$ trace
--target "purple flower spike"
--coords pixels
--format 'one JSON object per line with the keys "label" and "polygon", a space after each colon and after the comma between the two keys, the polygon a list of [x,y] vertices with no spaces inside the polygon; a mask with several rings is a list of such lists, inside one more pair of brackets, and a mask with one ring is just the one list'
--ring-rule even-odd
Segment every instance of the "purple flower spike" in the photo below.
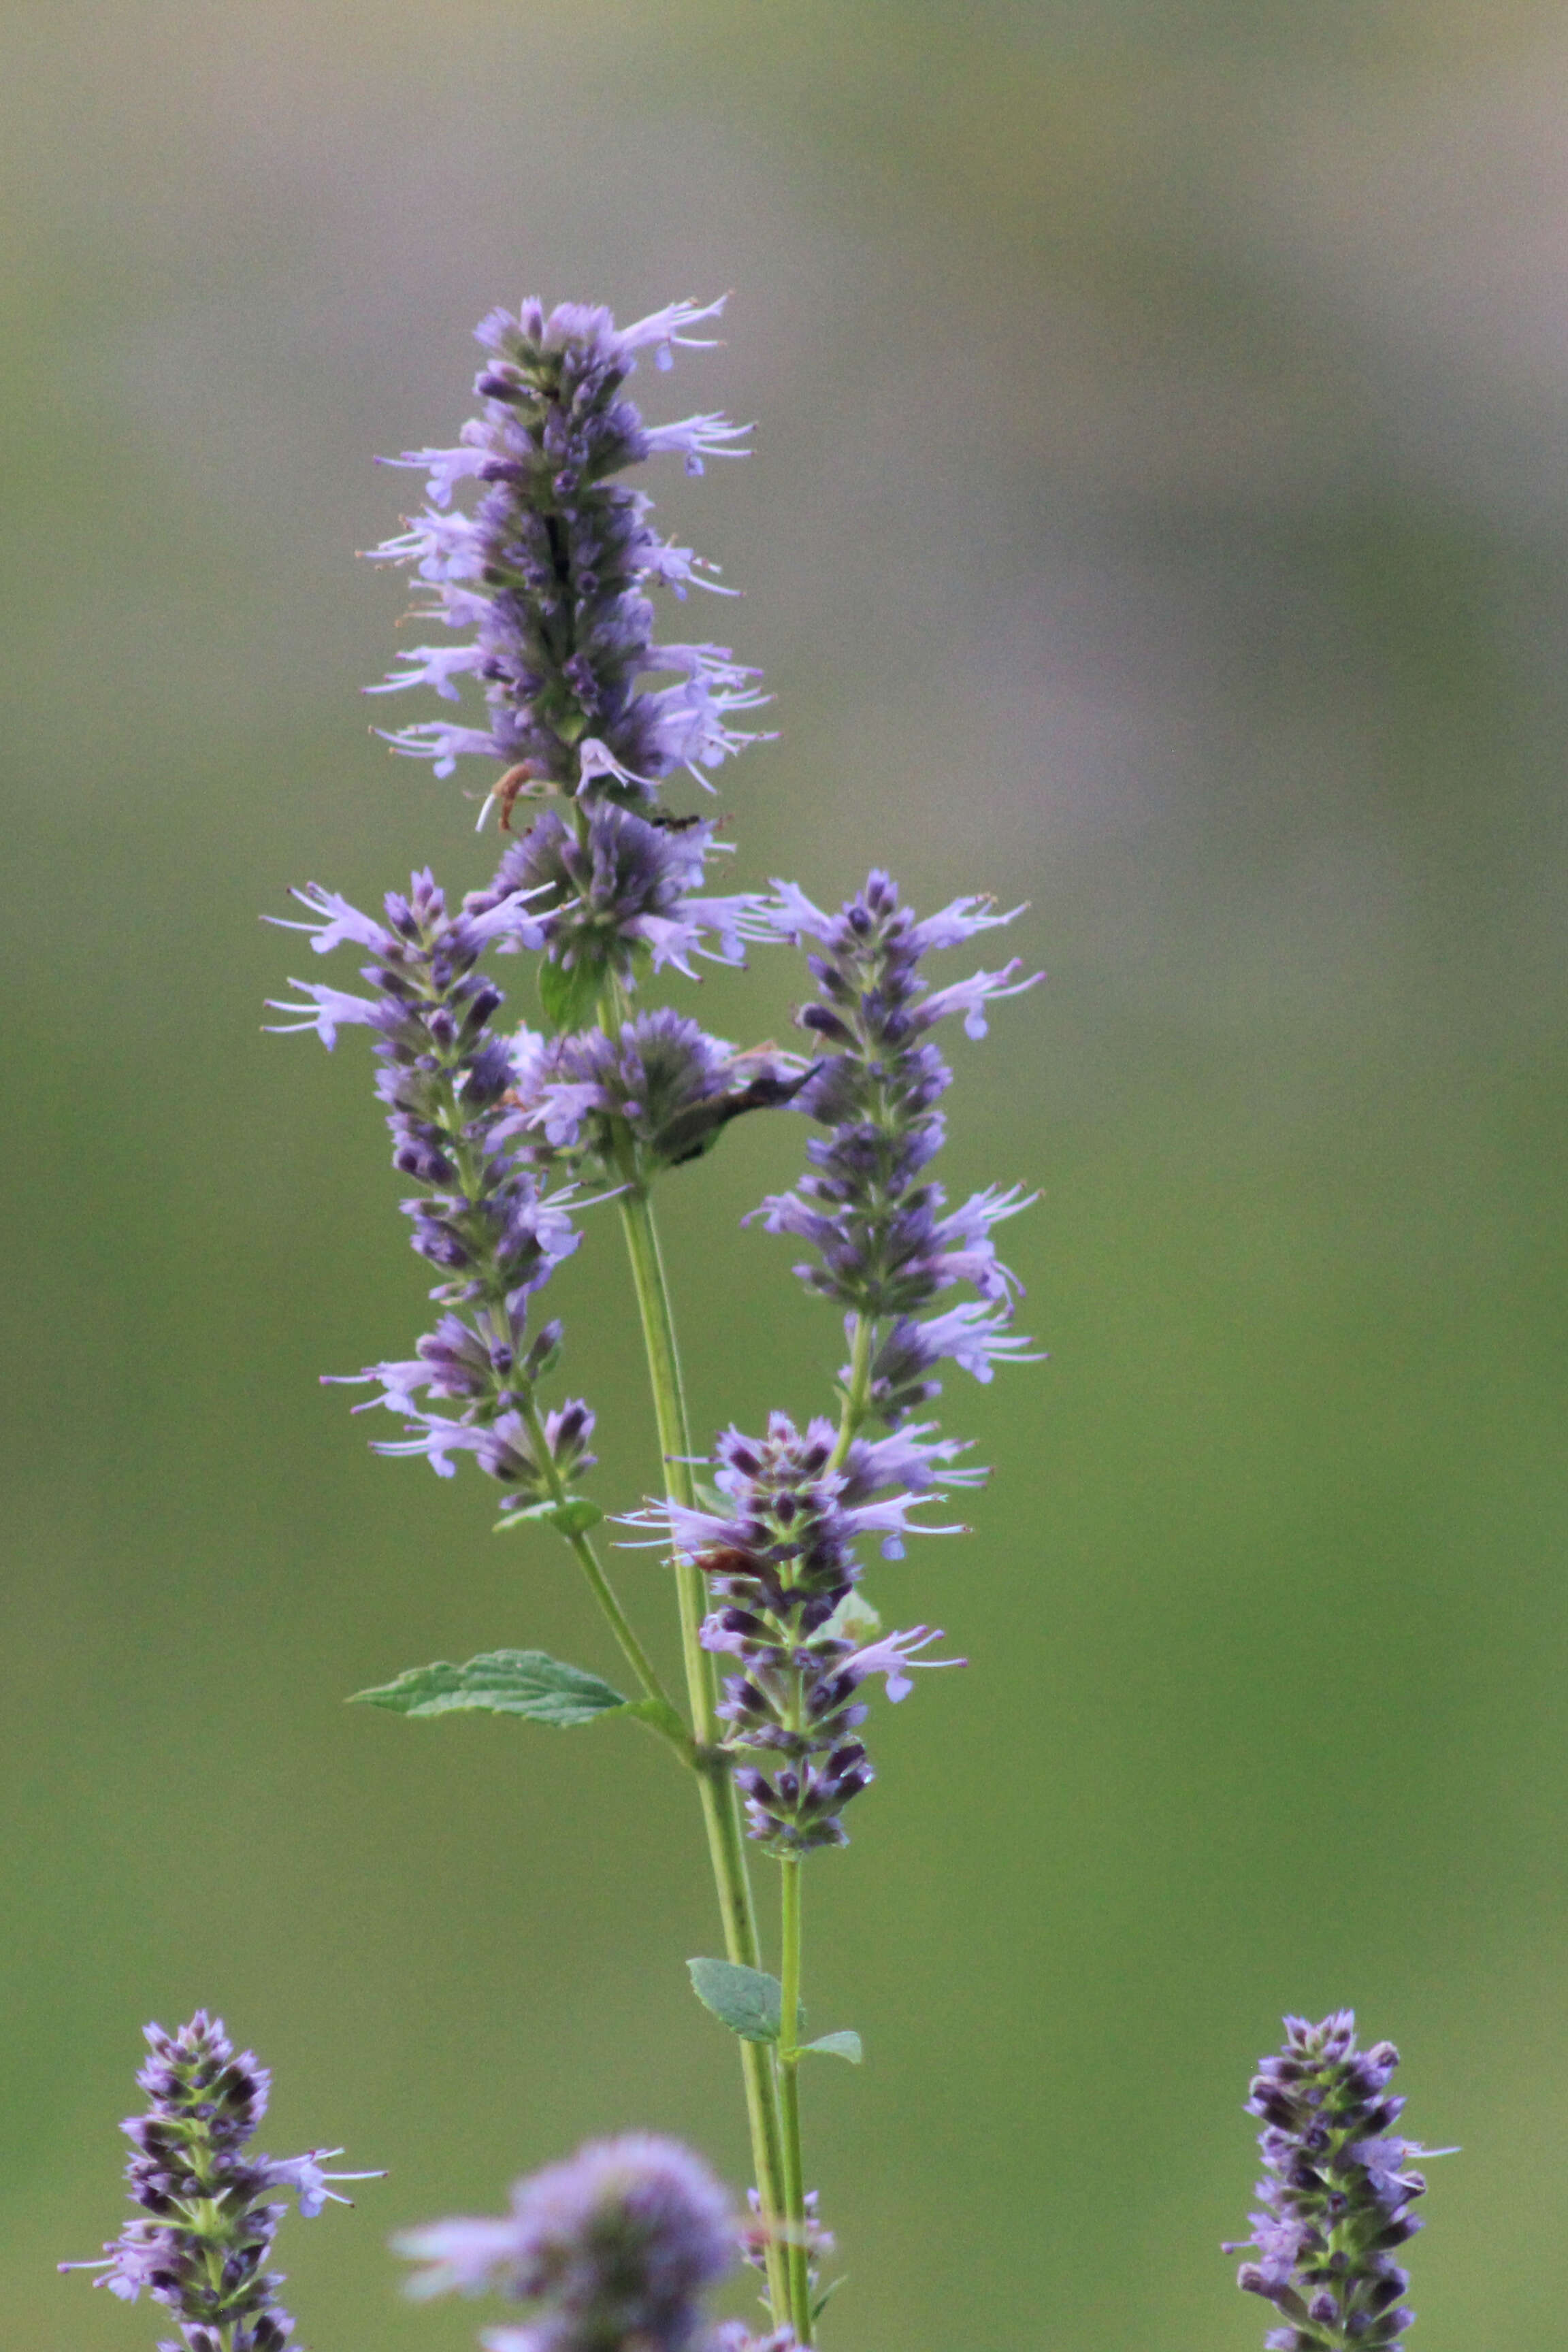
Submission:
{"label": "purple flower spike", "polygon": [[648,1505],[628,1523],[659,1529],[701,1567],[716,1606],[700,1631],[705,1648],[739,1662],[719,1710],[731,1753],[765,1755],[768,1768],[744,1763],[734,1778],[746,1801],[749,1835],[780,1856],[847,1843],[841,1811],[875,1776],[858,1733],[869,1710],[858,1696],[862,1683],[880,1673],[895,1702],[912,1689],[911,1669],[964,1662],[914,1656],[940,1635],[922,1627],[880,1638],[873,1614],[853,1593],[862,1570],[854,1546],[868,1534],[896,1544],[904,1536],[961,1532],[911,1517],[936,1483],[963,1483],[971,1474],[951,1469],[952,1444],[921,1444],[913,1432],[874,1444],[857,1441],[841,1468],[830,1468],[836,1432],[826,1420],[814,1420],[803,1433],[782,1413],[773,1414],[763,1440],[731,1430],[719,1440],[715,1482],[730,1511],[692,1511],[670,1501]]}
{"label": "purple flower spike", "polygon": [[[560,1354],[560,1325],[531,1329],[531,1301],[578,1244],[571,1189],[550,1190],[549,1156],[531,1141],[513,1092],[519,1074],[512,1044],[494,1025],[503,996],[477,966],[490,948],[546,945],[545,919],[532,910],[539,886],[515,884],[472,898],[454,915],[428,871],[414,876],[407,896],[388,894],[382,921],[315,886],[296,895],[313,919],[299,925],[320,952],[351,941],[372,954],[362,973],[376,992],[367,997],[298,982],[309,1003],[278,1005],[331,1045],[338,1027],[355,1021],[376,1033],[377,1092],[387,1108],[396,1171],[426,1188],[401,1204],[412,1222],[412,1246],[444,1276],[431,1295],[449,1310],[417,1344],[416,1359],[375,1365],[356,1377],[380,1385],[371,1402],[404,1415],[408,1438],[381,1446],[384,1453],[423,1454],[443,1476],[465,1451],[510,1490],[506,1508],[529,1507],[593,1465],[585,1443],[594,1417],[580,1402],[548,1416],[541,1426],[552,1460],[546,1462],[529,1425],[535,1384]],[[416,1401],[419,1391],[462,1404],[457,1418],[427,1412]]]}
{"label": "purple flower spike", "polygon": [[[539,789],[651,809],[661,780],[684,766],[698,777],[758,739],[733,722],[763,701],[752,671],[718,645],[657,645],[649,586],[717,586],[691,551],[663,543],[647,522],[652,502],[612,478],[652,455],[674,451],[699,475],[709,457],[737,457],[747,430],[710,413],[650,428],[622,390],[645,349],[667,368],[676,348],[711,349],[711,341],[682,331],[721,311],[722,304],[676,303],[622,331],[605,309],[564,303],[546,316],[538,301],[489,314],[477,331],[489,357],[475,383],[481,414],[462,427],[457,446],[410,451],[393,463],[426,472],[430,505],[373,555],[414,568],[435,599],[417,614],[476,635],[458,647],[417,646],[374,694],[425,685],[455,701],[461,677],[479,678],[489,708],[487,727],[423,721],[389,735],[393,748],[450,773],[458,757],[487,755]],[[472,513],[452,509],[456,488],[472,481],[479,492]]]}
{"label": "purple flower spike", "polygon": [[[757,1213],[769,1229],[805,1240],[817,1259],[795,1269],[809,1286],[872,1326],[869,1406],[891,1426],[941,1391],[932,1370],[945,1357],[987,1381],[997,1360],[1032,1360],[1009,1328],[1019,1282],[996,1255],[992,1229],[1031,1203],[1017,1189],[988,1188],[947,1214],[944,1190],[923,1173],[945,1139],[939,1104],[952,1074],[927,1034],[940,1019],[960,1013],[971,1035],[984,1035],[988,1001],[1022,992],[1041,977],[1016,980],[1016,962],[930,993],[918,967],[927,952],[957,945],[1015,919],[979,898],[963,898],[921,922],[886,874],[873,871],[862,891],[833,916],[816,908],[795,886],[779,882],[764,915],[780,936],[814,943],[807,962],[820,994],[796,1016],[824,1054],[796,1105],[829,1130],[807,1147],[811,1168],[795,1191],[767,1199]],[[961,1283],[980,1296],[930,1316],[936,1300]]]}
{"label": "purple flower spike", "polygon": [[541,2316],[526,2326],[488,2330],[481,2340],[495,2352],[717,2352],[722,2339],[707,2320],[702,2299],[736,2263],[738,2228],[721,2187],[700,2159],[675,2142],[644,2134],[585,2146],[572,2158],[516,2184],[509,2215],[500,2219],[458,2219],[405,2231],[394,2242],[398,2251],[423,2266],[409,2280],[407,2292],[419,2298],[453,2291],[473,2295],[488,2291],[545,2306]]}
{"label": "purple flower spike", "polygon": [[[265,2267],[286,2208],[272,2198],[279,2189],[295,2191],[301,2215],[312,2218],[330,2201],[348,2203],[331,2184],[384,2177],[380,2172],[328,2173],[321,2159],[343,2151],[318,2149],[288,2160],[247,2153],[247,2145],[265,2114],[270,2077],[249,2052],[237,2055],[219,2021],[202,2011],[172,2036],[154,2024],[145,2030],[153,2054],[136,2078],[149,2096],[149,2110],[121,2126],[135,2150],[127,2168],[132,2200],[141,2210],[96,2263],[62,2263],[61,2270],[98,2270],[100,2284],[125,2301],[136,2302],[143,2289],[179,2317],[184,2352],[283,2352],[294,2323],[275,2299],[283,2279]],[[163,2345],[159,2352],[182,2352],[182,2347]]]}
{"label": "purple flower spike", "polygon": [[1238,2271],[1238,2285],[1272,2304],[1287,2324],[1265,2336],[1268,2352],[1389,2352],[1401,2344],[1415,2315],[1403,2302],[1410,2280],[1393,2254],[1423,2226],[1408,2209],[1427,2185],[1413,2160],[1457,2151],[1422,2149],[1392,2130],[1405,2103],[1386,2089],[1399,2061],[1394,2046],[1385,2041],[1363,2053],[1356,2046],[1353,2012],[1343,2010],[1315,2024],[1288,2016],[1284,2050],[1262,2061],[1246,2107],[1265,2123],[1259,2139],[1266,2176],[1256,2190],[1263,2210],[1251,2215],[1252,2236],[1225,2250],[1250,2253]]}

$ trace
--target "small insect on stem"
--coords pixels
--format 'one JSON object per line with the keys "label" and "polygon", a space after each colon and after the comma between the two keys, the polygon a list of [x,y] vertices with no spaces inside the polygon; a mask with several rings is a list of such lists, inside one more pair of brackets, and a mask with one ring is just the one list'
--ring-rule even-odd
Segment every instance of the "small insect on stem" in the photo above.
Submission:
{"label": "small insect on stem", "polygon": [[537,761],[524,761],[507,770],[492,788],[489,798],[500,805],[500,830],[510,832],[510,816],[516,801],[521,796],[536,797],[530,790],[531,786],[547,778],[547,771]]}

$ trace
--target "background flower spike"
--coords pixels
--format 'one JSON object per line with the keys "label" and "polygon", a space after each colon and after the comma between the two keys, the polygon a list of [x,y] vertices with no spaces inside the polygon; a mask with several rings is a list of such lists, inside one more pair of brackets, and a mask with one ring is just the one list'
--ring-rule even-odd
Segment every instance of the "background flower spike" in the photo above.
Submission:
{"label": "background flower spike", "polygon": [[98,2271],[94,2284],[133,2304],[143,2291],[179,2317],[182,2344],[160,2346],[160,2352],[283,2352],[294,2323],[276,2298],[284,2278],[267,2268],[277,2230],[287,2210],[277,2192],[292,2191],[303,2217],[314,2217],[330,2202],[348,2204],[334,2184],[383,2178],[380,2172],[330,2173],[324,2165],[342,2149],[313,2149],[298,2158],[275,2160],[248,2147],[266,2111],[271,2077],[248,2051],[237,2054],[221,2021],[200,2011],[173,2035],[154,2023],[145,2030],[152,2054],[136,2078],[150,2101],[146,2111],[121,2126],[134,2146],[126,2173],[136,2213],[98,2263],[62,2263],[59,2268]]}
{"label": "background flower spike", "polygon": [[1249,2252],[1237,2275],[1239,2287],[1271,2303],[1286,2323],[1265,2336],[1268,2352],[1392,2352],[1415,2320],[1404,2300],[1410,2278],[1394,2255],[1423,2225],[1409,2209],[1427,2186],[1415,2162],[1456,2150],[1425,2150],[1394,2130],[1405,2101],[1387,2089],[1400,2059],[1393,2043],[1382,2041],[1364,2053],[1357,2048],[1353,2011],[1334,2012],[1316,2024],[1288,2016],[1283,2050],[1263,2060],[1250,2087],[1246,2111],[1264,2120],[1259,2140],[1266,2177],[1256,2188],[1261,2209],[1251,2215],[1252,2235],[1225,2250]]}

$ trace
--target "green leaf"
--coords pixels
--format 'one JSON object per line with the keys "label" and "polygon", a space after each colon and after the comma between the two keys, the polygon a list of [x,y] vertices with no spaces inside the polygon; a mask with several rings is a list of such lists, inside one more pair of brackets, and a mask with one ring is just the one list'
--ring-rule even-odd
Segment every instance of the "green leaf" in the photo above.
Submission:
{"label": "green leaf", "polygon": [[819,2319],[830,2300],[847,2281],[848,2274],[840,2274],[825,2287],[813,2302],[811,2314],[814,2324]]}
{"label": "green leaf", "polygon": [[558,1503],[549,1499],[504,1514],[496,1523],[494,1532],[502,1532],[520,1524],[543,1524],[552,1528],[568,1538],[585,1532],[601,1522],[605,1515],[598,1505],[585,1496],[569,1496]]}
{"label": "green leaf", "polygon": [[839,2030],[802,2046],[804,2051],[813,2051],[839,2057],[853,2064],[860,2064],[863,2059],[863,2047],[860,2036],[854,2030]]}
{"label": "green leaf", "polygon": [[882,1622],[877,1612],[863,1597],[857,1587],[850,1587],[821,1631],[823,1637],[847,1640],[858,1648],[874,1642],[881,1631]]}
{"label": "green leaf", "polygon": [[688,1962],[694,1989],[700,2000],[738,2037],[755,2042],[776,2042],[780,2036],[782,2015],[782,1987],[776,1977],[723,1959],[698,1958]]}
{"label": "green leaf", "polygon": [[405,1671],[392,1684],[356,1694],[352,1703],[366,1703],[410,1717],[431,1717],[453,1711],[480,1711],[516,1716],[563,1728],[584,1723],[605,1714],[637,1712],[626,1700],[596,1675],[534,1651],[508,1650],[481,1654],[462,1665],[441,1662]]}
{"label": "green leaf", "polygon": [[605,975],[602,968],[595,961],[581,958],[569,968],[545,959],[539,967],[539,992],[545,1015],[557,1032],[564,1033],[582,1029],[594,1020]]}

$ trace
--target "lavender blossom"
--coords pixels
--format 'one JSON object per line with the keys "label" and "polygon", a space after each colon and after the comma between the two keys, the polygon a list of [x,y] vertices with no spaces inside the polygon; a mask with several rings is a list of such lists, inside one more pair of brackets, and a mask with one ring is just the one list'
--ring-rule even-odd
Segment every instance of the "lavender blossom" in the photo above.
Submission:
{"label": "lavender blossom", "polygon": [[467,908],[478,916],[518,892],[525,894],[552,960],[568,971],[586,967],[597,975],[630,980],[640,955],[657,970],[668,963],[692,978],[690,959],[695,953],[736,964],[742,960],[744,939],[767,935],[760,912],[764,902],[753,893],[710,898],[700,894],[706,857],[715,846],[712,824],[658,824],[610,803],[567,814],[552,809],[542,813],[524,838],[505,853],[489,891],[470,897]]}
{"label": "lavender blossom", "polygon": [[[300,925],[321,953],[349,940],[370,950],[374,961],[361,970],[377,992],[370,998],[297,981],[305,1002],[274,1006],[298,1017],[286,1026],[315,1030],[330,1048],[340,1027],[356,1022],[376,1032],[377,1092],[387,1108],[395,1169],[430,1188],[402,1204],[413,1223],[412,1246],[447,1276],[430,1295],[450,1311],[416,1345],[416,1359],[370,1367],[357,1378],[378,1383],[383,1393],[369,1402],[404,1415],[408,1435],[378,1450],[425,1455],[440,1475],[452,1475],[455,1454],[468,1452],[510,1491],[503,1508],[522,1507],[551,1496],[593,1464],[585,1446],[594,1417],[581,1402],[541,1420],[533,1391],[560,1352],[559,1323],[530,1332],[531,1301],[577,1244],[571,1191],[552,1192],[509,1093],[516,1074],[510,1043],[492,1027],[503,997],[475,968],[489,946],[543,946],[543,934],[522,889],[494,894],[452,916],[428,871],[414,876],[408,896],[388,894],[383,923],[315,886],[295,894],[314,919]],[[430,1412],[416,1402],[420,1391],[464,1405],[458,1418]]]}
{"label": "lavender blossom", "polygon": [[518,1038],[516,1100],[530,1129],[542,1134],[551,1150],[574,1155],[589,1151],[612,1181],[631,1172],[619,1154],[622,1137],[633,1148],[639,1181],[661,1167],[681,1164],[709,1150],[725,1125],[746,1111],[786,1104],[805,1082],[808,1068],[795,1057],[764,1047],[745,1053],[706,1034],[696,1022],[665,1008],[631,1018],[614,1036],[596,1028],[550,1041],[525,1032]]}
{"label": "lavender blossom", "polygon": [[[810,1287],[842,1304],[870,1342],[867,1404],[891,1426],[941,1391],[933,1368],[950,1357],[984,1381],[997,1361],[1020,1360],[1028,1344],[1009,1329],[1019,1282],[996,1255],[992,1229],[1029,1203],[1017,1191],[988,1188],[946,1215],[944,1189],[923,1174],[945,1138],[938,1105],[952,1072],[927,1034],[942,1017],[960,1012],[971,1036],[985,1034],[987,1002],[1028,989],[1040,976],[1016,981],[1016,961],[931,993],[918,969],[924,956],[1012,921],[980,898],[961,898],[922,922],[904,905],[889,876],[874,870],[862,891],[830,917],[791,885],[779,883],[765,917],[780,935],[817,943],[807,962],[821,993],[796,1018],[828,1051],[796,1101],[830,1132],[806,1147],[811,1168],[794,1191],[767,1199],[758,1213],[770,1231],[793,1234],[813,1245],[817,1262],[795,1268]],[[934,1303],[956,1285],[969,1285],[980,1297],[931,1317]]]}
{"label": "lavender blossom", "polygon": [[721,2189],[700,2160],[677,2143],[647,2135],[630,2135],[582,2147],[574,2157],[516,2184],[509,2215],[497,2220],[458,2219],[406,2231],[394,2242],[398,2251],[423,2265],[409,2280],[407,2292],[417,2299],[455,2290],[473,2296],[490,2289],[513,2301],[536,2301],[547,2306],[531,2326],[487,2330],[481,2340],[495,2352],[703,2352],[731,2339],[709,2325],[702,2298],[734,2265],[737,2228]]}
{"label": "lavender blossom", "polygon": [[1266,2177],[1256,2190],[1264,2210],[1251,2215],[1252,2237],[1226,2251],[1254,2250],[1257,2257],[1241,2264],[1237,2284],[1272,2303],[1289,2324],[1265,2337],[1268,2352],[1377,2352],[1398,2345],[1415,2316],[1402,2302],[1410,2280],[1393,2254],[1423,2226],[1408,2209],[1427,2185],[1412,2160],[1453,2150],[1424,2150],[1392,2131],[1405,2101],[1386,2092],[1399,2055],[1386,2041],[1362,2053],[1356,2047],[1353,2012],[1344,2010],[1315,2024],[1288,2016],[1284,2052],[1263,2059],[1246,2106],[1266,2125],[1259,2137]]}
{"label": "lavender blossom", "polygon": [[836,1468],[834,1428],[815,1419],[803,1434],[783,1413],[774,1413],[762,1441],[730,1429],[718,1442],[715,1483],[731,1511],[690,1510],[673,1501],[648,1505],[631,1523],[663,1529],[704,1571],[715,1606],[700,1631],[705,1648],[737,1659],[742,1671],[727,1679],[720,1713],[731,1753],[765,1755],[769,1769],[744,1763],[733,1775],[745,1801],[749,1835],[780,1856],[847,1843],[841,1811],[875,1776],[858,1732],[868,1714],[860,1686],[879,1673],[894,1702],[909,1694],[915,1668],[964,1663],[916,1655],[942,1635],[922,1626],[881,1638],[873,1613],[851,1595],[862,1571],[854,1546],[873,1534],[896,1552],[905,1535],[960,1532],[911,1517],[934,1484],[963,1484],[976,1475],[952,1466],[957,1445],[901,1432],[879,1442],[854,1440]]}
{"label": "lavender blossom", "polygon": [[330,2201],[350,2203],[331,2184],[384,2177],[380,2172],[330,2174],[322,2160],[343,2151],[318,2149],[281,2161],[246,2151],[266,2109],[270,2076],[248,2051],[237,2056],[221,2023],[202,2010],[173,2036],[155,2024],[145,2030],[153,2054],[136,2078],[149,2096],[149,2110],[121,2126],[136,2151],[126,2167],[132,2199],[140,2210],[96,2263],[62,2263],[61,2270],[98,2270],[94,2284],[132,2303],[145,2290],[180,2318],[182,2343],[162,2342],[158,2352],[282,2352],[294,2323],[276,2300],[283,2278],[265,2268],[285,2209],[272,2192],[292,2190],[302,2216],[313,2217]]}
{"label": "lavender blossom", "polygon": [[[395,751],[434,760],[441,775],[468,752],[491,757],[542,788],[647,808],[657,803],[658,782],[684,765],[699,777],[758,737],[736,730],[734,716],[761,703],[755,673],[715,644],[656,645],[648,587],[717,586],[692,551],[661,541],[648,525],[650,500],[610,478],[655,453],[676,451],[697,474],[709,456],[738,456],[745,431],[711,414],[650,428],[621,390],[647,348],[667,367],[676,347],[710,348],[690,330],[722,310],[722,300],[702,307],[682,301],[620,331],[606,310],[576,304],[491,311],[476,331],[489,358],[475,383],[481,415],[463,426],[456,447],[409,452],[395,462],[427,472],[429,504],[406,530],[373,551],[378,559],[414,566],[436,599],[419,616],[477,634],[458,647],[416,646],[376,693],[425,684],[455,701],[462,675],[481,679],[489,709],[487,727],[421,722],[388,737]],[[449,510],[456,484],[470,478],[483,486],[472,516]],[[673,682],[655,688],[643,681],[661,672]]]}

